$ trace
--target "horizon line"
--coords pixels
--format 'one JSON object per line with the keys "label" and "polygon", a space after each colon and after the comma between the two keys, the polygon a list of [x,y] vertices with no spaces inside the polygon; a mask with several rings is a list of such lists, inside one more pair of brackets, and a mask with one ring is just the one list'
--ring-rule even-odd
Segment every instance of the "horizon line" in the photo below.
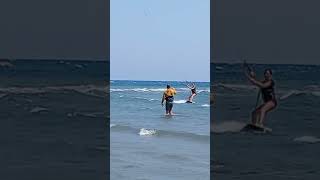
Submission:
{"label": "horizon line", "polygon": [[198,80],[194,81],[178,80],[143,80],[139,79],[141,80],[131,79],[132,80],[128,79],[111,79],[110,77],[110,81],[151,81],[166,82],[199,82],[210,83],[210,81],[202,81]]}
{"label": "horizon line", "polygon": [[[305,65],[320,66],[320,64],[316,64],[308,63],[304,64],[300,63],[290,63],[292,64],[288,63],[256,63],[248,62],[247,60],[247,64],[265,65],[293,65],[300,66]],[[238,62],[210,62],[210,64],[242,64],[245,62],[241,62],[237,61]]]}
{"label": "horizon line", "polygon": [[37,61],[41,60],[46,61],[60,61],[58,60],[63,61],[95,61],[110,62],[108,59],[99,59],[91,58],[93,59],[87,58],[0,58],[0,61],[10,61],[8,62],[17,61],[23,61],[27,60],[32,61]]}

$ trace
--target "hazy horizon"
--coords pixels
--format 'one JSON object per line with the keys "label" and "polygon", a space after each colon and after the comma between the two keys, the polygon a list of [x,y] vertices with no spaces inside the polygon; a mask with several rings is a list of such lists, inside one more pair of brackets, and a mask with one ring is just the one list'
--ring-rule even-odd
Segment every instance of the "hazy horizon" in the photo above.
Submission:
{"label": "hazy horizon", "polygon": [[0,61],[9,61],[7,62],[14,61],[23,61],[27,60],[30,61],[37,61],[41,60],[48,61],[62,61],[60,60],[65,61],[87,61],[91,62],[92,61],[96,61],[109,62],[108,60],[104,59],[92,59],[88,58],[84,59],[85,58],[17,58],[19,59],[13,58],[0,58]]}
{"label": "hazy horizon", "polygon": [[[303,63],[301,62],[302,63],[296,62],[290,63],[285,61],[281,62],[283,61],[277,61],[275,60],[270,62],[272,63],[267,63],[256,61],[255,63],[255,60],[251,60],[251,61],[247,59],[246,62],[249,64],[254,64],[271,65],[298,65],[296,66],[303,65],[313,65],[317,66],[320,65],[320,64],[314,63],[308,62],[310,63]],[[243,61],[239,60],[222,60],[214,62],[211,61],[210,63],[217,64],[243,64]]]}

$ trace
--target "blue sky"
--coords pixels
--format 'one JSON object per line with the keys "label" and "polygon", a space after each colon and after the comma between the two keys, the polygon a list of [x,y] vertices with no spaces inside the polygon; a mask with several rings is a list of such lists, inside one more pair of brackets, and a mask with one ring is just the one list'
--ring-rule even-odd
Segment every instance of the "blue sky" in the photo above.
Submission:
{"label": "blue sky", "polygon": [[110,34],[111,76],[111,80],[177,80],[200,81],[209,81],[210,77],[210,0],[111,0]]}

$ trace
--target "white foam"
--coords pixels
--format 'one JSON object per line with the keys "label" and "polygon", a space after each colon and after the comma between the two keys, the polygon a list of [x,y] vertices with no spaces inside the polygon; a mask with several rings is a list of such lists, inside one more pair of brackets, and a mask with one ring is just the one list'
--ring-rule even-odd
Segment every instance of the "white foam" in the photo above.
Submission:
{"label": "white foam", "polygon": [[128,89],[136,92],[147,92],[150,90],[146,88],[135,88],[133,89]]}
{"label": "white foam", "polygon": [[179,90],[190,91],[190,89],[188,88],[177,88],[177,90]]}
{"label": "white foam", "polygon": [[121,92],[125,91],[125,89],[110,89],[110,92]]}
{"label": "white foam", "polygon": [[110,128],[115,127],[117,125],[115,124],[110,124]]}
{"label": "white foam", "polygon": [[312,143],[316,143],[320,142],[320,139],[316,137],[312,136],[304,136],[296,138],[293,140],[299,142]]}
{"label": "white foam", "polygon": [[5,67],[14,67],[12,66],[14,65],[9,62],[0,62],[0,66]]}
{"label": "white foam", "polygon": [[186,103],[186,100],[174,100],[174,103],[179,104]]}
{"label": "white foam", "polygon": [[204,104],[200,106],[204,107],[210,107],[210,105],[208,104]]}
{"label": "white foam", "polygon": [[290,91],[283,95],[278,99],[283,100],[284,100],[292,96],[300,95],[305,93],[305,92],[297,90],[290,90]]}
{"label": "white foam", "polygon": [[223,70],[224,68],[220,66],[216,66],[216,68],[214,69],[219,70]]}
{"label": "white foam", "polygon": [[315,96],[320,96],[320,91],[316,91],[314,92],[310,93]]}
{"label": "white foam", "polygon": [[214,87],[218,87],[231,90],[235,91],[238,90],[252,90],[259,89],[255,86],[251,85],[235,84],[227,84],[219,83],[213,86]]}
{"label": "white foam", "polygon": [[156,134],[158,132],[154,129],[149,129],[141,128],[139,134],[141,136],[151,136]]}
{"label": "white foam", "polygon": [[46,108],[40,107],[37,107],[33,108],[31,111],[30,109],[30,113],[35,113],[43,111],[48,111],[48,109]]}
{"label": "white foam", "polygon": [[320,91],[308,90],[290,90],[290,91],[281,96],[279,99],[282,100],[289,99],[287,98],[292,97],[302,95],[307,95],[320,96]]}
{"label": "white foam", "polygon": [[220,124],[213,124],[211,127],[211,131],[215,133],[219,133],[234,132],[240,132],[240,131],[246,124],[246,123],[235,121],[226,121],[228,122],[224,122]]}
{"label": "white foam", "polygon": [[77,68],[83,68],[83,65],[77,64],[74,66]]}
{"label": "white foam", "polygon": [[99,97],[104,97],[109,91],[107,86],[84,85],[78,85],[80,86],[57,86],[37,87],[16,87],[0,88],[0,93],[13,94],[35,94],[51,92],[59,92],[68,90],[71,91],[75,91],[82,94]]}
{"label": "white foam", "polygon": [[308,85],[304,87],[305,90],[318,91],[320,90],[320,87],[317,85]]}
{"label": "white foam", "polygon": [[149,91],[160,92],[165,91],[165,89],[161,88],[156,88],[154,89],[149,89]]}
{"label": "white foam", "polygon": [[197,93],[200,93],[205,92],[210,93],[210,90],[208,89],[204,90],[198,90]]}
{"label": "white foam", "polygon": [[[127,91],[142,92],[163,92],[167,89],[163,88],[136,88],[128,89],[126,88],[122,89],[116,88],[112,88],[111,87],[110,92],[123,92]],[[189,88],[176,88],[177,92],[187,91],[191,91],[190,90]],[[197,92],[199,93],[204,92],[210,92],[210,89],[199,89]]]}

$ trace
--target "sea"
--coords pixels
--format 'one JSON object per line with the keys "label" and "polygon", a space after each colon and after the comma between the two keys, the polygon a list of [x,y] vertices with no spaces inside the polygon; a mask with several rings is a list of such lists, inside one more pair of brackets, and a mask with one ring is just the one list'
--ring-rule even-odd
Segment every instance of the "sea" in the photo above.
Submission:
{"label": "sea", "polygon": [[0,105],[1,109],[0,118],[0,157],[1,179],[30,179],[34,180],[53,179],[67,180],[74,179],[80,180],[97,179],[108,179],[109,165],[109,103],[108,99],[109,93],[109,63],[105,61],[77,60],[41,60],[25,59],[25,60],[0,61]]}
{"label": "sea", "polygon": [[[182,81],[144,81],[122,80],[111,80],[110,95],[110,114],[111,118],[110,129],[110,152],[111,180],[151,180],[208,180],[210,177],[210,103],[209,99],[210,93],[210,82],[195,82],[198,93],[192,104],[185,103],[191,92]],[[165,108],[161,106],[161,99],[167,83],[177,90],[177,94],[174,100],[173,113],[176,115],[170,116],[165,116]]]}
{"label": "sea", "polygon": [[211,88],[215,94],[214,104],[211,107],[211,177],[215,180],[228,180],[232,179],[251,180],[280,180],[297,179],[309,180],[320,179],[320,164],[319,160],[320,144],[320,113],[319,109],[320,101],[320,82],[319,78],[320,70],[320,66],[312,65],[278,65],[254,64],[252,65],[259,79],[263,79],[263,73],[266,68],[271,68],[273,71],[273,76],[276,86],[276,96],[278,101],[278,105],[276,109],[267,114],[265,125],[273,130],[269,133],[240,132],[241,128],[245,126],[250,120],[250,115],[256,105],[258,89],[250,84],[243,74],[242,64],[213,64],[211,66],[211,78],[212,84]]}

